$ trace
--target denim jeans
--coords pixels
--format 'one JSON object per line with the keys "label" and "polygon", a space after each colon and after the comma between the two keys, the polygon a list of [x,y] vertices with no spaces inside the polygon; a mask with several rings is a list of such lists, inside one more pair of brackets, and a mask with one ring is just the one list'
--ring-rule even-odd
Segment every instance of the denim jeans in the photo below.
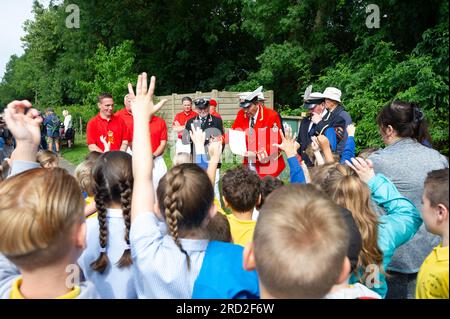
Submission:
{"label": "denim jeans", "polygon": [[388,291],[385,299],[415,299],[416,282],[417,274],[418,273],[406,274],[392,271],[388,271],[387,282],[388,287]]}

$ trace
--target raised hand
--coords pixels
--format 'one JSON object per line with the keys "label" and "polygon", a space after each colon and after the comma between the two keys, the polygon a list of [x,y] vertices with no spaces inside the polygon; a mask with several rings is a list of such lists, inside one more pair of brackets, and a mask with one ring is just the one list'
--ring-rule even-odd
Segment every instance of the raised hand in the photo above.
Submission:
{"label": "raised hand", "polygon": [[355,134],[356,128],[354,124],[353,123],[348,125],[346,131],[347,129],[348,136],[354,136]]}
{"label": "raised hand", "polygon": [[351,158],[351,162],[347,160],[344,162],[357,173],[361,180],[365,182],[367,184],[369,180],[375,176],[375,172],[374,171],[372,162],[359,157],[355,158]]}
{"label": "raised hand", "polygon": [[199,127],[195,127],[193,123],[191,125],[190,136],[195,148],[196,154],[205,154],[205,150],[204,146],[206,138],[206,133]]}
{"label": "raised hand", "polygon": [[330,148],[330,143],[328,139],[325,135],[321,135],[317,136],[317,141],[319,145],[322,150],[327,147]]}
{"label": "raised hand", "polygon": [[289,158],[297,155],[297,151],[300,146],[296,141],[296,134],[294,134],[293,135],[291,126],[287,125],[284,126],[285,130],[285,135],[280,129],[281,140],[281,144],[278,144],[274,143],[273,146],[275,146],[285,152],[287,157]]}
{"label": "raised hand", "polygon": [[322,116],[316,113],[313,113],[311,119],[311,120],[314,124],[318,124],[322,119]]}
{"label": "raised hand", "polygon": [[155,86],[156,79],[153,75],[151,78],[149,87],[147,84],[147,73],[143,72],[140,76],[139,74],[136,89],[136,94],[135,94],[131,83],[128,84],[128,90],[130,95],[135,95],[134,99],[131,103],[132,111],[134,120],[143,119],[141,120],[149,121],[151,116],[159,110],[167,101],[165,98],[155,105],[154,106],[153,98]]}
{"label": "raised hand", "polygon": [[313,152],[317,152],[320,151],[320,145],[317,137],[315,136],[314,136],[310,139],[312,140],[311,145],[311,149],[312,147]]}
{"label": "raised hand", "polygon": [[104,146],[104,150],[103,152],[105,153],[110,151],[110,144],[111,144],[109,140],[107,143],[105,136],[101,135],[100,138],[100,140]]}
{"label": "raised hand", "polygon": [[222,152],[222,148],[223,146],[221,141],[219,139],[218,141],[210,142],[208,145],[208,152],[211,161],[219,162]]}
{"label": "raised hand", "polygon": [[10,130],[15,139],[17,144],[21,143],[25,143],[29,146],[33,146],[38,147],[41,139],[40,126],[43,120],[39,113],[39,111],[33,108],[31,103],[26,100],[21,101],[14,101],[8,104],[7,108],[5,110],[5,121],[9,130]]}

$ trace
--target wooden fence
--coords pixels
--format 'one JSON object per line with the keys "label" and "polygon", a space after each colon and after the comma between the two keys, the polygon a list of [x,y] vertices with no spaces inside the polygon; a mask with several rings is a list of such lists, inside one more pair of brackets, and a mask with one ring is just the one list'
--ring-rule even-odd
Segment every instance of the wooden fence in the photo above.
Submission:
{"label": "wooden fence", "polygon": [[[233,92],[213,90],[209,92],[204,92],[198,91],[194,93],[189,93],[181,94],[175,93],[171,95],[163,96],[157,96],[158,100],[168,99],[168,101],[163,108],[159,111],[157,115],[163,118],[166,122],[166,123],[170,133],[172,124],[175,115],[183,110],[182,103],[181,101],[183,97],[188,96],[194,100],[195,98],[204,97],[214,98],[218,102],[218,106],[216,110],[221,116],[223,121],[234,121],[239,110],[239,92]],[[265,91],[264,96],[265,100],[264,104],[268,107],[273,109],[274,94],[273,91]]]}

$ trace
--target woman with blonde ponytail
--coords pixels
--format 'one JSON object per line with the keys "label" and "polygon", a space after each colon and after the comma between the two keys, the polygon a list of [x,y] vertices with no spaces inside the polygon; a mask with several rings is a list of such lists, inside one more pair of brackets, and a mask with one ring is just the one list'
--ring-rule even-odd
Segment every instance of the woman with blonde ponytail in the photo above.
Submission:
{"label": "woman with blonde ponytail", "polygon": [[131,266],[132,262],[131,256],[129,235],[131,223],[131,200],[133,181],[131,156],[124,152],[115,151],[102,154],[97,161],[92,173],[94,198],[98,212],[97,218],[91,218],[87,220],[87,248],[79,259],[79,264],[86,278],[95,284],[101,297],[109,299],[136,299],[137,295],[135,290],[132,270]]}

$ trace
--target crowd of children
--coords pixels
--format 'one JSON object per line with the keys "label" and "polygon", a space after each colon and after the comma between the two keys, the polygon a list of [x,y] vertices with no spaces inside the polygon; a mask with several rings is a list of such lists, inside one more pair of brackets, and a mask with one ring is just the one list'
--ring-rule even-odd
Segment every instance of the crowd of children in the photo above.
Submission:
{"label": "crowd of children", "polygon": [[[221,180],[221,199],[215,198],[216,171],[221,158],[222,142],[212,141],[207,149],[209,161],[205,162],[204,133],[193,128],[191,135],[196,157],[178,155],[172,168],[154,185],[152,147],[148,122],[166,102],[152,103],[156,79],[144,73],[137,78],[136,93],[129,84],[129,93],[135,97],[132,103],[133,129],[133,156],[121,151],[93,152],[77,167],[73,176],[58,166],[58,157],[47,151],[39,151],[41,117],[28,101],[12,101],[5,110],[5,121],[16,142],[16,147],[10,158],[11,168],[6,179],[0,182],[0,299],[62,298],[66,299],[81,298],[127,299],[146,298],[282,298],[381,299],[388,295],[390,287],[388,268],[398,248],[411,240],[424,224],[427,231],[440,237],[440,243],[423,258],[414,289],[416,298],[449,298],[448,243],[449,228],[448,219],[448,161],[436,151],[419,143],[431,141],[430,135],[423,135],[423,119],[412,104],[393,102],[383,109],[379,118],[379,129],[387,147],[355,156],[355,126],[348,126],[346,143],[341,155],[336,158],[325,135],[313,137],[309,156],[315,167],[308,167],[297,158],[298,143],[290,127],[286,126],[280,144],[274,145],[284,152],[290,169],[290,184],[270,176],[261,179],[252,169],[240,167],[226,171]],[[409,159],[389,159],[391,149],[402,142],[427,154],[428,166],[410,173],[424,180],[410,192],[421,193],[421,203],[404,195],[406,178],[399,162]],[[396,122],[395,116],[412,108],[414,116]],[[398,166],[398,174],[383,167]]]}

